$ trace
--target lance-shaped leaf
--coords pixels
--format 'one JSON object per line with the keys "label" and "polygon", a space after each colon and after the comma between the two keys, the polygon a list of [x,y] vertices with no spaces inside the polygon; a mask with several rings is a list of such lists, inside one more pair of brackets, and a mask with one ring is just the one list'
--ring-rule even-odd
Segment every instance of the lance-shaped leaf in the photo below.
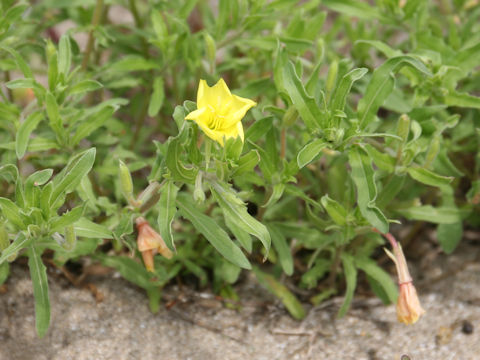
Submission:
{"label": "lance-shaped leaf", "polygon": [[436,208],[429,205],[422,206],[417,206],[404,209],[396,209],[395,211],[404,216],[408,219],[426,221],[433,223],[440,224],[452,224],[460,222],[464,216],[468,215],[468,211],[463,211],[455,207],[440,207]]}
{"label": "lance-shaped leaf", "polygon": [[50,321],[50,304],[48,290],[48,283],[45,264],[44,266],[40,255],[33,246],[30,246],[28,253],[28,263],[33,286],[33,290],[35,301],[36,330],[39,337],[43,337],[48,329]]}
{"label": "lance-shaped leaf", "polygon": [[357,68],[352,70],[343,76],[339,84],[336,88],[332,97],[330,109],[333,114],[337,110],[343,111],[346,101],[347,96],[350,92],[352,86],[354,82],[362,78],[369,70],[365,68]]}
{"label": "lance-shaped leaf", "polygon": [[166,164],[167,168],[171,171],[173,176],[175,180],[181,181],[193,184],[195,181],[198,170],[197,168],[191,167],[188,168],[183,165],[180,158],[180,154],[184,151],[180,145],[180,139],[177,138],[169,140],[167,149],[166,158]]}
{"label": "lance-shaped leaf", "polygon": [[390,275],[377,265],[373,260],[366,258],[356,258],[355,261],[356,266],[363,271],[380,285],[384,292],[389,303],[393,303],[397,300],[398,294],[397,286],[392,279]]}
{"label": "lance-shaped leaf", "polygon": [[357,190],[357,202],[361,213],[369,223],[383,233],[388,233],[389,225],[387,220],[381,211],[375,205],[375,200],[377,195],[377,191],[374,177],[374,173],[371,160],[366,153],[365,153],[357,147],[350,148],[349,157],[349,162],[352,169],[351,172],[351,176]]}
{"label": "lance-shaped leaf", "polygon": [[307,165],[315,159],[319,154],[327,145],[323,139],[315,139],[304,146],[299,152],[297,156],[297,164],[300,169]]}
{"label": "lance-shaped leaf", "polygon": [[304,318],[306,314],[304,309],[302,305],[295,296],[288,288],[273,277],[269,274],[263,272],[255,266],[253,270],[260,284],[263,286],[274,295],[280,299],[286,308],[289,312],[295,319],[300,320]]}
{"label": "lance-shaped leaf", "polygon": [[344,253],[341,257],[344,272],[346,283],[346,291],[344,301],[339,311],[337,316],[340,318],[344,316],[348,310],[352,301],[357,282],[357,270],[355,266],[354,258],[351,255]]}
{"label": "lance-shaped leaf", "polygon": [[86,176],[91,169],[95,160],[96,148],[91,148],[77,155],[70,160],[65,167],[53,180],[53,188],[50,200],[50,205],[53,207],[58,206],[57,202],[61,196],[73,191],[80,183],[83,177]]}
{"label": "lance-shaped leaf", "polygon": [[360,125],[362,129],[372,122],[379,108],[390,94],[394,87],[394,76],[402,67],[407,66],[411,67],[428,76],[432,75],[422,62],[410,56],[405,55],[390,58],[378,68],[374,72],[364,95],[358,104],[358,113]]}
{"label": "lance-shaped leaf", "polygon": [[16,254],[21,250],[27,247],[30,243],[32,239],[25,236],[23,232],[19,232],[15,240],[4,250],[1,253],[0,260],[0,264],[1,264],[11,256]]}
{"label": "lance-shaped leaf", "polygon": [[43,118],[43,114],[40,112],[34,112],[27,117],[24,122],[22,122],[17,132],[16,137],[15,149],[16,149],[17,158],[22,159],[26,151],[28,144],[30,135],[36,128],[40,122]]}
{"label": "lance-shaped leaf", "polygon": [[229,261],[236,265],[246,269],[251,269],[251,265],[239,247],[231,240],[226,232],[210,217],[200,212],[190,201],[187,195],[181,194],[177,194],[177,205],[183,217],[190,221],[197,230],[214,246],[217,251]]}
{"label": "lance-shaped leaf", "polygon": [[293,259],[290,249],[288,245],[286,237],[280,229],[274,225],[269,225],[268,228],[271,235],[272,239],[273,246],[277,252],[279,261],[282,268],[286,275],[291,276],[294,270]]}
{"label": "lance-shaped leaf", "polygon": [[424,184],[432,186],[441,187],[445,186],[450,184],[454,177],[447,177],[436,174],[433,172],[424,168],[415,167],[411,167],[407,169],[410,176],[414,179]]}
{"label": "lance-shaped leaf", "polygon": [[178,189],[175,185],[173,181],[168,181],[163,187],[160,198],[159,203],[159,212],[157,220],[159,227],[159,232],[166,244],[170,249],[170,250],[175,251],[175,247],[172,232],[171,225],[177,210],[175,205]]}
{"label": "lance-shaped leaf", "polygon": [[25,224],[21,215],[20,214],[20,208],[13,202],[9,199],[0,197],[0,206],[1,214],[10,222],[16,226],[21,229],[25,229]]}
{"label": "lance-shaped leaf", "polygon": [[74,229],[77,236],[82,237],[90,238],[109,239],[113,239],[113,234],[106,226],[95,223],[85,218],[81,218],[81,219],[77,221],[74,225]]}
{"label": "lance-shaped leaf", "polygon": [[308,94],[307,93],[304,86],[295,71],[294,64],[290,61],[288,61],[283,69],[283,85],[291,100],[295,107],[309,129],[316,129],[321,122],[323,116],[313,97]]}
{"label": "lance-shaped leaf", "polygon": [[327,193],[321,199],[321,204],[325,209],[332,220],[337,224],[341,226],[346,225],[347,221],[347,212],[345,208],[338,202],[330,198]]}
{"label": "lance-shaped leaf", "polygon": [[258,238],[262,243],[268,253],[271,243],[270,235],[265,225],[262,224],[248,213],[246,205],[240,200],[232,190],[226,188],[217,182],[213,181],[211,183],[210,181],[212,193],[222,209],[224,213],[228,213],[231,219],[237,219],[237,224],[250,234]]}

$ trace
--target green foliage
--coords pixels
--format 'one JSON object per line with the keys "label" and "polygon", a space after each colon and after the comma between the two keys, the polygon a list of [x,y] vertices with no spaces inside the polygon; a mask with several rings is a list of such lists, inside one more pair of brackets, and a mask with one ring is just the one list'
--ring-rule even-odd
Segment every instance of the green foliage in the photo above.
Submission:
{"label": "green foliage", "polygon": [[[219,1],[215,10],[209,1],[91,2],[66,5],[50,1],[31,4],[7,0],[0,1],[0,270],[0,285],[7,279],[11,260],[27,255],[34,287],[37,333],[43,337],[51,319],[44,259],[50,256],[57,267],[85,256],[115,269],[129,281],[145,289],[153,312],[159,309],[162,287],[174,277],[192,274],[202,287],[210,282],[218,293],[235,296],[232,286],[246,269],[253,269],[260,283],[280,299],[296,319],[306,316],[301,303],[279,278],[309,290],[313,304],[337,293],[346,293],[339,315],[347,313],[357,285],[365,275],[372,291],[388,304],[398,296],[389,274],[377,265],[374,250],[383,244],[373,228],[385,233],[393,222],[418,221],[436,224],[439,246],[447,253],[454,252],[466,228],[479,227],[480,181],[479,103],[480,9],[467,1],[440,2],[416,1]],[[212,85],[223,77],[234,94],[258,102],[242,121],[246,139],[227,139],[224,148],[207,137],[195,122],[184,119],[196,108],[195,99],[200,78]],[[154,272],[146,271],[136,241],[135,221],[140,215],[159,232],[173,258],[154,257]],[[110,16],[113,6],[130,13],[133,20],[118,21]],[[58,24],[68,20],[74,26],[62,34]],[[98,245],[112,242],[113,250],[107,253]],[[79,34],[88,34],[86,43]]]}

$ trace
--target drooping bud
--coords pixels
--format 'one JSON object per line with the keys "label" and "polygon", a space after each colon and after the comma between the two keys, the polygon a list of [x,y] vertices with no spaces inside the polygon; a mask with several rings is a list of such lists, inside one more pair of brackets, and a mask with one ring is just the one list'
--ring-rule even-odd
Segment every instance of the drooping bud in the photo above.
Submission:
{"label": "drooping bud", "polygon": [[396,305],[397,315],[398,321],[407,324],[414,324],[425,311],[421,306],[417,293],[412,281],[403,251],[400,244],[396,242],[392,242],[393,250],[393,254],[389,251],[385,249],[386,253],[394,262],[396,266],[399,282],[399,289],[400,293]]}
{"label": "drooping bud", "polygon": [[142,257],[146,268],[149,271],[154,271],[154,264],[153,257],[157,252],[161,255],[168,259],[172,258],[173,254],[170,250],[166,245],[161,236],[151,227],[146,219],[142,217],[138,217],[136,220],[136,224],[138,232],[137,243],[138,250],[142,253]]}

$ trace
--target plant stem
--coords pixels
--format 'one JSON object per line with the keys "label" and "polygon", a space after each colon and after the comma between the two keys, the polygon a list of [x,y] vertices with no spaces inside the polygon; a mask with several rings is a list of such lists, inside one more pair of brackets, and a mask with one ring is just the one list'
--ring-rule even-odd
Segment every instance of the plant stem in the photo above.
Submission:
{"label": "plant stem", "polygon": [[[148,79],[148,84],[144,92],[144,99],[140,113],[135,122],[135,127],[134,134],[131,141],[130,145],[130,149],[133,149],[135,145],[138,141],[139,136],[145,122],[147,115],[149,103],[149,97],[151,93],[153,88],[153,84],[154,74],[150,69]],[[142,19],[139,15],[135,0],[129,0],[129,7],[132,14],[134,18],[136,26],[140,29],[143,28],[144,24]],[[141,39],[142,45],[143,54],[146,60],[150,58],[148,44],[143,36]]]}
{"label": "plant stem", "polygon": [[103,0],[97,0],[92,19],[92,28],[89,33],[88,38],[87,44],[82,63],[81,68],[85,71],[88,65],[89,59],[93,49],[94,43],[94,39],[93,34],[94,30],[99,24],[102,16],[103,6]]}
{"label": "plant stem", "polygon": [[281,142],[281,146],[280,157],[283,159],[285,159],[286,149],[286,132],[285,127],[283,127],[280,134],[281,138],[280,137]]}

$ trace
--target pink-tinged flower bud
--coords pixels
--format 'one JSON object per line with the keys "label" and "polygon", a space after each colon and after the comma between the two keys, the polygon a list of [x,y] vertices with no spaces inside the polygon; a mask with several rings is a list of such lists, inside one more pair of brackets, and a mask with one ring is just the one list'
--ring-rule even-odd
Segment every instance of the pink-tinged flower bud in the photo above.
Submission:
{"label": "pink-tinged flower bud", "polygon": [[402,283],[399,285],[400,291],[396,306],[397,314],[398,321],[407,324],[412,324],[416,322],[419,318],[419,317],[425,313],[425,311],[421,306],[416,290],[411,281],[407,283]]}
{"label": "pink-tinged flower bud", "polygon": [[398,275],[399,283],[399,289],[400,293],[397,302],[396,308],[398,321],[407,324],[414,324],[425,311],[421,306],[417,293],[412,281],[404,254],[400,244],[396,242],[391,242],[393,247],[393,255],[390,251],[386,250],[387,254],[395,263]]}
{"label": "pink-tinged flower bud", "polygon": [[142,253],[142,257],[146,268],[149,272],[154,270],[154,264],[153,257],[157,252],[166,258],[170,259],[174,255],[168,248],[160,235],[151,227],[146,219],[142,217],[138,217],[136,220],[136,224],[138,232],[137,242],[138,250]]}

